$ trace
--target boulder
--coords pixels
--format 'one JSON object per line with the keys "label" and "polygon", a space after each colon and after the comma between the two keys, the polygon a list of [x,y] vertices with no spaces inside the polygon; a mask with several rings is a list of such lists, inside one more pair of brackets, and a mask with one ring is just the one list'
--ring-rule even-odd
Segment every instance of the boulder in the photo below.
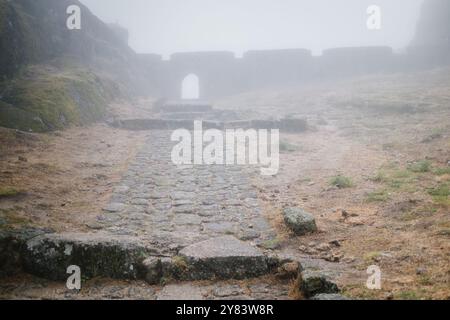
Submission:
{"label": "boulder", "polygon": [[321,272],[317,271],[305,270],[300,274],[299,278],[300,290],[304,295],[304,296],[308,298],[321,294],[334,294],[339,293],[338,286],[333,282],[331,280],[327,275]]}
{"label": "boulder", "polygon": [[283,210],[284,220],[287,226],[298,236],[300,236],[317,231],[317,228],[314,216],[308,213],[301,209],[297,208],[287,208]]}

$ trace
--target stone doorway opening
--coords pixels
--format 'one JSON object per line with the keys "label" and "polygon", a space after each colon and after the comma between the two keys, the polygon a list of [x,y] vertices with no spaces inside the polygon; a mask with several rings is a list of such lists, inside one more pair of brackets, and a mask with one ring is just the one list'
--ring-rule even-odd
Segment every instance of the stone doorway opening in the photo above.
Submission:
{"label": "stone doorway opening", "polygon": [[189,74],[184,78],[182,82],[181,99],[184,100],[196,100],[200,99],[200,92],[199,77],[195,74]]}

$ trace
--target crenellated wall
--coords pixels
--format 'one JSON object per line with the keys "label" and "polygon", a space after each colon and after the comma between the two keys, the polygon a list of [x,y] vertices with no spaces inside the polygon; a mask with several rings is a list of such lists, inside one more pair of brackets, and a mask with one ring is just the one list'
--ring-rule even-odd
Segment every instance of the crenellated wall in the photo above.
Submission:
{"label": "crenellated wall", "polygon": [[427,68],[442,64],[450,64],[450,52],[449,47],[442,48],[438,51],[422,47],[413,47],[403,54],[395,54],[390,47],[354,47],[350,48],[337,48],[325,50],[321,56],[313,56],[309,50],[301,49],[272,50],[262,51],[247,51],[242,58],[236,58],[232,52],[198,52],[173,54],[169,60],[165,61],[158,55],[141,55],[141,59],[144,63],[148,75],[151,79],[154,86],[151,93],[163,98],[172,99],[179,99],[181,94],[181,87],[183,79],[190,74],[196,74],[199,78],[199,82],[201,99],[211,99],[240,93],[246,91],[286,85],[341,78],[368,74],[385,73],[414,70],[421,68]]}

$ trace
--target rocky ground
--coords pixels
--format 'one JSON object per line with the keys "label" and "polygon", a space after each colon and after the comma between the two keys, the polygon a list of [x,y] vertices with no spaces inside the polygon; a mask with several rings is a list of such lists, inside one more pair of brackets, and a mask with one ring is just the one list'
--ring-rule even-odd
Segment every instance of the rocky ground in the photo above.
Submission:
{"label": "rocky ground", "polygon": [[[11,229],[38,228],[38,236],[29,240],[24,250],[25,270],[42,278],[21,274],[8,277],[0,284],[0,296],[4,298],[33,299],[127,299],[199,298],[210,299],[281,299],[307,297],[316,293],[336,291],[335,283],[346,296],[355,298],[399,299],[450,298],[449,215],[450,83],[448,70],[416,74],[366,78],[353,81],[247,94],[216,102],[217,107],[237,111],[242,119],[288,117],[302,117],[308,120],[309,130],[299,133],[283,133],[281,137],[281,169],[276,177],[262,177],[254,167],[193,166],[177,167],[170,162],[170,144],[168,132],[163,130],[129,131],[101,125],[46,135],[25,134],[7,130],[2,134],[0,170],[0,228],[3,233],[10,233]],[[81,292],[68,291],[64,284],[65,271],[58,268],[83,256],[87,262],[113,255],[119,263],[99,268],[86,266],[86,272],[94,279],[84,281]],[[286,208],[300,208],[313,215],[318,231],[310,234],[295,235],[286,225],[283,214]],[[382,269],[382,290],[366,289],[367,267],[374,264]],[[137,117],[136,110],[128,112],[126,106],[115,106],[121,117]],[[150,102],[141,102],[146,117],[151,116]],[[41,259],[50,249],[55,255]],[[124,278],[129,280],[109,280],[104,277]]]}

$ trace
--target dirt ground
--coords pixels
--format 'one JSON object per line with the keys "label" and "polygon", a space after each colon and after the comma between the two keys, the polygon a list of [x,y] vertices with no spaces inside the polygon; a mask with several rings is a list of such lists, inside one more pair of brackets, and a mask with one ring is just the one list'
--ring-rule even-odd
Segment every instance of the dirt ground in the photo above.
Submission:
{"label": "dirt ground", "polygon": [[[370,77],[342,83],[300,88],[278,92],[263,92],[245,95],[223,102],[223,106],[235,105],[244,100],[247,107],[266,110],[267,114],[278,108],[278,114],[289,116],[296,115],[308,118],[311,127],[308,133],[300,135],[282,135],[281,140],[281,169],[278,176],[259,181],[262,198],[266,202],[267,213],[279,230],[280,247],[295,248],[309,256],[321,258],[336,264],[347,262],[348,274],[339,280],[346,295],[358,298],[401,299],[450,299],[450,212],[449,207],[450,151],[450,73],[447,69],[423,73],[382,77]],[[320,233],[295,239],[285,228],[281,215],[282,207],[298,206],[315,215]],[[368,290],[366,286],[366,271],[369,265],[377,265],[382,271],[382,290]]]}
{"label": "dirt ground", "polygon": [[110,128],[106,125],[99,124],[86,128],[73,128],[66,131],[39,135],[18,132],[1,128],[0,139],[0,218],[4,224],[17,227],[36,226],[59,232],[64,231],[87,231],[95,228],[96,218],[106,203],[113,188],[120,178],[139,146],[145,140],[146,132],[129,132]]}
{"label": "dirt ground", "polygon": [[[350,81],[255,92],[217,101],[216,107],[244,110],[255,110],[270,117],[295,115],[307,118],[310,125],[308,132],[297,135],[282,135],[280,175],[255,181],[270,218],[279,231],[279,245],[336,264],[344,262],[353,270],[340,280],[345,294],[357,298],[401,299],[450,299],[450,204],[449,200],[450,166],[450,70],[439,70],[415,74],[369,77]],[[96,229],[96,217],[106,203],[114,185],[144,140],[152,132],[129,132],[98,124],[87,128],[74,128],[67,131],[40,135],[19,133],[5,129],[0,130],[0,228],[8,226],[22,227],[29,225],[44,227],[57,231],[85,231]],[[281,216],[282,207],[297,205],[315,215],[320,232],[306,237],[294,238],[284,226]],[[368,265],[378,265],[382,271],[382,290],[367,290],[365,282]],[[141,114],[120,105],[114,107],[120,115],[135,116]],[[147,102],[142,102],[142,108],[148,116]]]}

